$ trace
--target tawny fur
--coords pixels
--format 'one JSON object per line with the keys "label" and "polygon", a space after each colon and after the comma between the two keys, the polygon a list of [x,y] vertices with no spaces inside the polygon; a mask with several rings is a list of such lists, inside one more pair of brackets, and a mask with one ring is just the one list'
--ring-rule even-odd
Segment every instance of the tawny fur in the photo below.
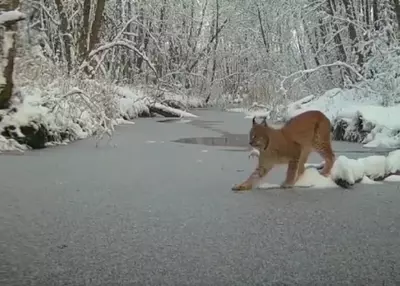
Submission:
{"label": "tawny fur", "polygon": [[251,190],[262,178],[266,176],[275,165],[284,164],[288,165],[285,181],[280,186],[286,188],[292,187],[304,172],[306,163],[310,153],[314,150],[321,155],[325,160],[325,165],[320,174],[325,176],[329,175],[335,159],[331,144],[331,124],[328,118],[320,111],[307,111],[292,118],[280,129],[275,129],[267,125],[265,117],[260,124],[253,118],[252,127],[249,134],[249,144],[259,151],[258,162],[258,166],[250,176],[242,183],[234,186],[232,190]]}

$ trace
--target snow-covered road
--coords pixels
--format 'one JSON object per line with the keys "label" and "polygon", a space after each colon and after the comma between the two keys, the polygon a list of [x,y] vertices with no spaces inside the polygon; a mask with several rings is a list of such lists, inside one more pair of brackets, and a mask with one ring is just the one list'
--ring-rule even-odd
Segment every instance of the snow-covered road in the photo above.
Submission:
{"label": "snow-covered road", "polygon": [[[103,145],[96,149],[94,140],[77,141],[69,145],[26,153],[20,156],[0,155],[0,285],[273,285],[383,285],[391,285],[400,280],[400,191],[397,183],[385,183],[377,185],[358,184],[351,190],[333,189],[255,190],[251,192],[233,193],[230,187],[245,178],[255,165],[255,161],[248,158],[249,151],[240,151],[240,145],[246,144],[247,134],[251,121],[239,113],[220,113],[210,110],[193,111],[199,116],[194,122],[156,122],[161,119],[138,119],[135,124],[118,127],[113,141],[118,147]],[[335,142],[334,146],[337,153],[353,158],[371,155],[362,152],[374,152],[355,144]],[[232,147],[172,142],[177,139],[211,137],[197,142],[226,144]],[[272,183],[280,183],[284,177],[284,169],[278,168],[270,173],[267,180]],[[311,162],[320,163],[318,155],[312,155]]]}

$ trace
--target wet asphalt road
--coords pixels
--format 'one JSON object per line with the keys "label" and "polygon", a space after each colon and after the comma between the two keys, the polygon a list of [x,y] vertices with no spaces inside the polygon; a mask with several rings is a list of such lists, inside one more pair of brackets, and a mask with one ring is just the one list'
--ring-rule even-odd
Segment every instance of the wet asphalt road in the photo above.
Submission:
{"label": "wet asphalt road", "polygon": [[[218,131],[246,134],[251,123],[240,114],[217,113],[213,111],[197,111],[201,120],[214,120],[214,131],[203,127],[211,124],[158,123],[155,119],[139,119],[135,125],[120,126],[115,135],[116,148],[105,145],[96,149],[92,140],[81,141],[65,146],[27,153],[21,156],[0,155],[0,285],[108,285],[396,285],[400,284],[400,193],[397,184],[359,185],[352,190],[333,189],[255,190],[251,192],[235,193],[230,190],[231,186],[245,178],[255,165],[255,161],[247,158],[248,152],[228,151],[226,147],[216,147],[170,142],[179,138],[221,136]],[[361,146],[345,143],[335,143],[335,150],[347,151],[346,156],[353,157],[364,156]],[[268,181],[278,183],[283,180],[284,170],[278,169],[268,175]],[[319,162],[319,157],[315,154],[310,161]]]}

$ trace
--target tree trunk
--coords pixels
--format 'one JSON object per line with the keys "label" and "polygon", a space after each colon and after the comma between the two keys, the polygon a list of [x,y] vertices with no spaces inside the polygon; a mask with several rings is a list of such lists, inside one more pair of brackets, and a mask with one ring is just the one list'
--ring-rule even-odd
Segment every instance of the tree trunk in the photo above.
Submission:
{"label": "tree trunk", "polygon": [[[4,28],[4,35],[2,44],[3,50],[2,65],[2,69],[0,77],[0,109],[6,109],[9,107],[11,98],[13,93],[14,84],[13,80],[14,64],[14,59],[16,55],[16,44],[17,22],[22,20],[26,17],[21,13],[20,17],[16,18],[11,18],[7,21],[1,23]],[[15,10],[19,5],[19,0],[12,0],[0,3],[0,10]]]}
{"label": "tree trunk", "polygon": [[359,48],[357,47],[358,43],[357,33],[355,27],[354,23],[355,19],[354,14],[354,9],[350,0],[342,0],[345,7],[346,13],[349,20],[348,29],[349,35],[351,42],[352,49],[355,53],[357,57],[357,63],[360,68],[363,66],[364,62],[364,57]]}
{"label": "tree trunk", "polygon": [[257,15],[260,27],[260,31],[262,38],[264,46],[266,50],[266,53],[269,54],[269,44],[267,40],[266,34],[262,19],[260,8],[258,5],[259,4],[256,4],[257,10]]}
{"label": "tree trunk", "polygon": [[89,53],[93,50],[95,45],[99,42],[99,35],[100,29],[102,25],[103,14],[106,0],[98,0],[97,3],[96,8],[94,22],[93,20],[92,26],[90,39],[89,46]]}
{"label": "tree trunk", "polygon": [[78,57],[82,60],[86,58],[88,51],[88,38],[90,27],[89,20],[91,9],[91,0],[85,0],[83,6],[83,21],[82,32],[81,32],[78,44],[78,53],[79,53]]}
{"label": "tree trunk", "polygon": [[398,30],[400,30],[400,1],[398,0],[393,0],[396,16],[396,18],[398,25]]}
{"label": "tree trunk", "polygon": [[[213,61],[211,79],[211,88],[212,88],[215,78],[217,63],[217,52],[219,40],[218,34],[216,32],[216,37],[214,45],[213,56]],[[215,31],[218,31],[219,27],[219,14],[220,12],[219,0],[216,0],[216,7],[215,26]],[[205,101],[207,103],[209,102],[211,95],[211,89],[210,92]]]}
{"label": "tree trunk", "polygon": [[64,41],[65,58],[67,62],[68,73],[72,70],[72,64],[71,49],[72,43],[71,43],[68,19],[65,10],[64,12],[64,7],[61,1],[62,0],[55,0],[55,1],[60,18],[60,23],[61,21],[60,28],[60,34],[62,35],[63,43]]}
{"label": "tree trunk", "polygon": [[373,0],[373,7],[372,5],[373,11],[373,21],[375,29],[375,30],[379,30],[380,25],[379,24],[378,20],[379,18],[378,1],[379,0]]}

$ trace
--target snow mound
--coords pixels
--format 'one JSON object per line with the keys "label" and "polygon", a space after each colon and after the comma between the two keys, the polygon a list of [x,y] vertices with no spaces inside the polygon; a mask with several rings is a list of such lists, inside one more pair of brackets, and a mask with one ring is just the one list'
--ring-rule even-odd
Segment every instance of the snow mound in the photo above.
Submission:
{"label": "snow mound", "polygon": [[386,158],[385,167],[386,173],[389,174],[394,174],[399,172],[400,170],[400,150],[397,150],[390,152]]}
{"label": "snow mound", "polygon": [[357,183],[361,182],[364,176],[364,167],[361,161],[353,159],[348,158],[345,156],[339,156],[336,160],[331,171],[331,177],[334,182],[338,185],[344,187],[342,188],[347,188]]}
{"label": "snow mound", "polygon": [[[334,164],[329,177],[325,177],[320,174],[318,170],[322,168],[324,163],[316,164],[306,164],[306,169],[303,175],[298,180],[294,187],[325,188],[339,187],[348,188],[357,183],[366,184],[381,184],[381,181],[400,181],[400,154],[400,149],[389,153],[388,157],[375,155],[357,159],[351,159],[344,156],[337,157]],[[262,189],[275,188],[279,187],[279,185],[267,183],[261,183],[258,188]]]}
{"label": "snow mound", "polygon": [[[298,180],[295,184],[294,187],[307,188],[315,188],[319,189],[324,188],[338,188],[337,184],[328,177],[326,177],[322,176],[316,168],[307,168],[304,173]],[[265,182],[262,182],[258,187],[258,189],[264,189],[279,188],[279,184],[273,184]]]}
{"label": "snow mound", "polygon": [[337,187],[337,185],[328,177],[322,176],[316,168],[307,168],[304,173],[298,180],[295,185],[302,186],[311,186],[314,188],[328,188]]}
{"label": "snow mound", "polygon": [[385,181],[390,182],[400,182],[400,175],[392,175],[388,177],[385,179]]}
{"label": "snow mound", "polygon": [[139,89],[131,89],[127,87],[120,87],[115,87],[116,93],[120,96],[119,101],[120,115],[125,119],[132,119],[141,116],[146,115],[150,116],[150,111],[148,107],[149,102],[149,98],[145,95],[143,91]]}
{"label": "snow mound", "polygon": [[332,179],[339,185],[345,188],[349,187],[359,182],[363,183],[371,181],[374,182],[387,180],[388,177],[399,174],[400,168],[400,150],[396,150],[388,154],[388,157],[375,155],[357,159],[350,159],[344,156],[339,156],[336,160],[331,172]]}

